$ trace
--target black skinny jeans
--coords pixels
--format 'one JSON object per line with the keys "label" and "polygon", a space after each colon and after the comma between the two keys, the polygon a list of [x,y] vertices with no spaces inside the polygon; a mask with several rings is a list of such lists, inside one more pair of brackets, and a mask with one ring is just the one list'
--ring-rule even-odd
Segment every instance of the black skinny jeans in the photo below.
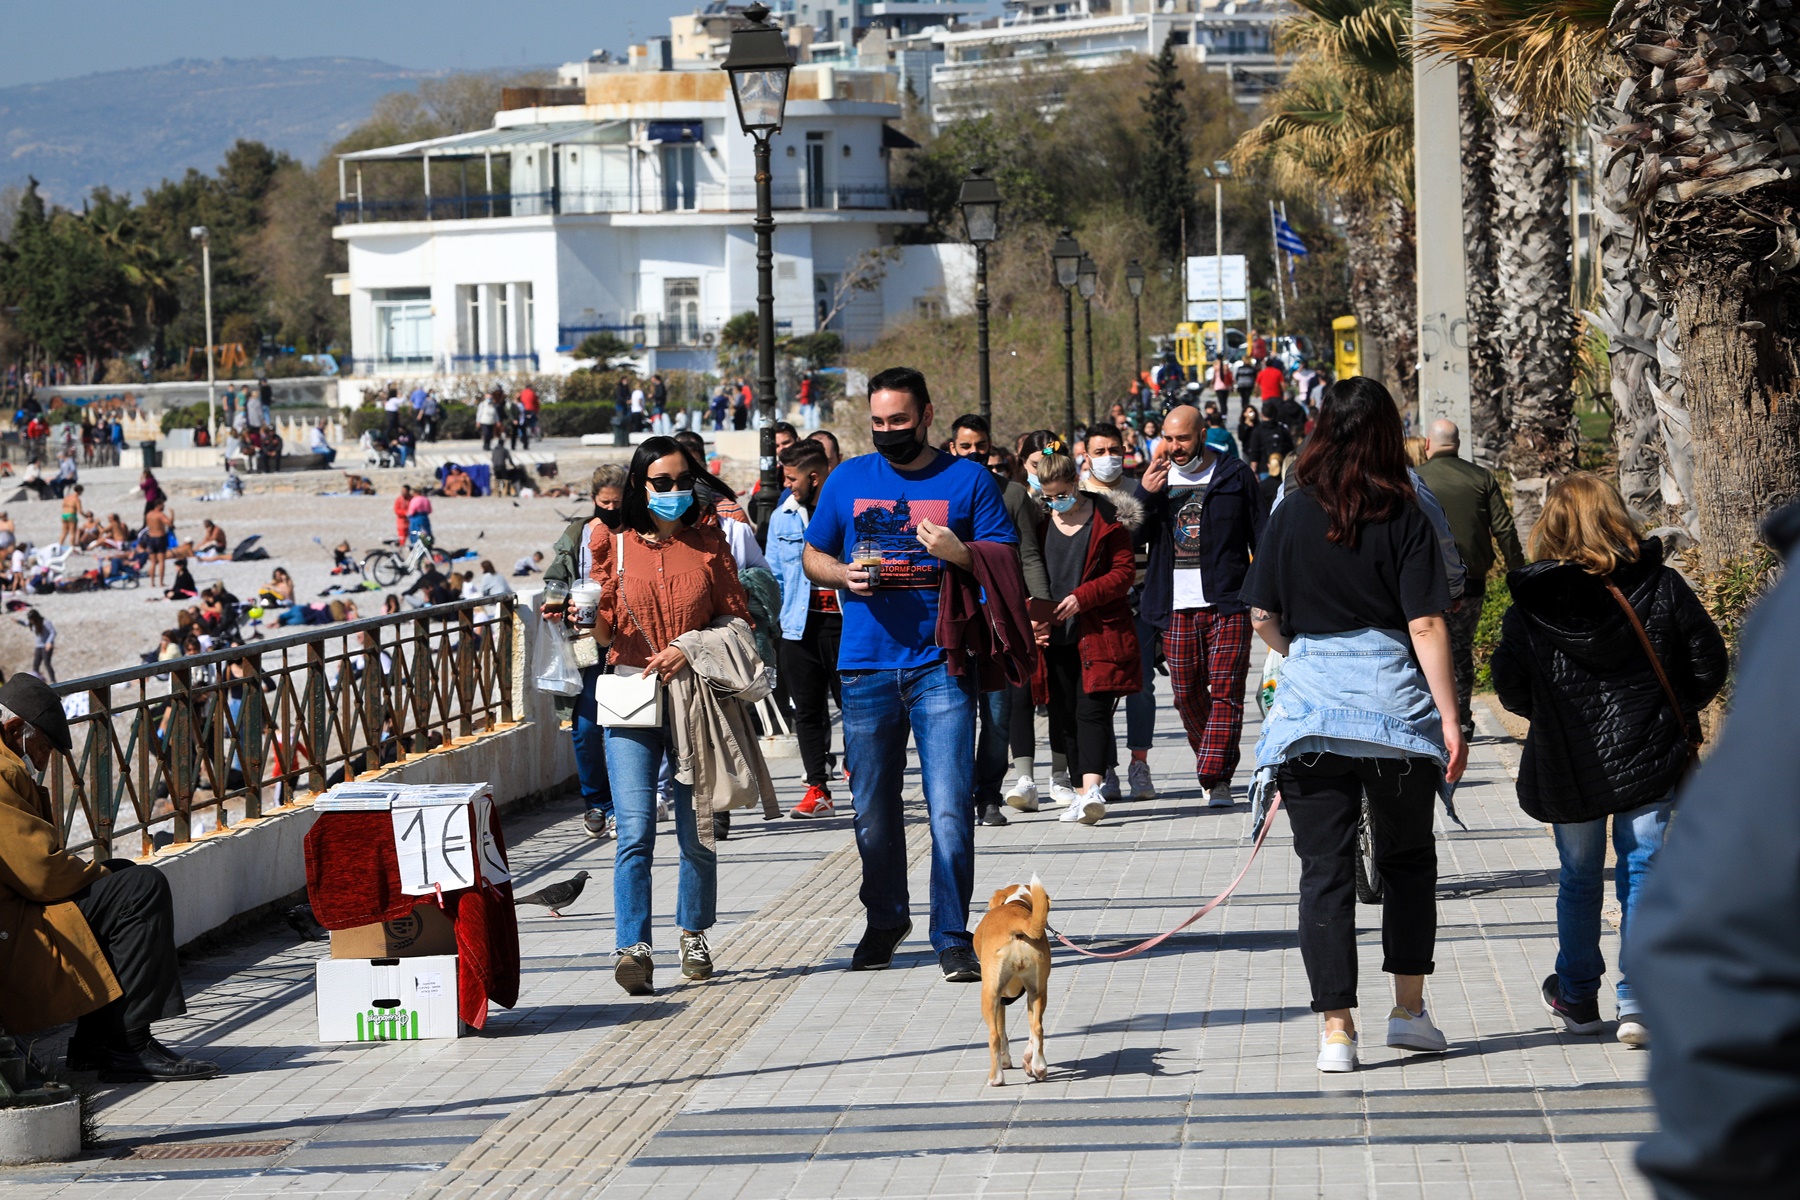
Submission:
{"label": "black skinny jeans", "polygon": [[831,725],[827,697],[841,705],[837,665],[842,626],[842,615],[809,611],[800,640],[782,640],[778,648],[780,673],[793,706],[795,732],[808,786],[820,786],[830,793],[831,745]]}
{"label": "black skinny jeans", "polygon": [[1376,867],[1383,883],[1382,919],[1383,971],[1397,975],[1430,975],[1434,968],[1437,866],[1433,822],[1440,768],[1433,759],[1352,758],[1326,753],[1284,762],[1277,778],[1301,864],[1298,937],[1312,993],[1312,1010],[1320,1013],[1357,1007],[1356,899],[1354,881],[1357,830],[1365,791],[1370,801]]}
{"label": "black skinny jeans", "polygon": [[1063,752],[1067,759],[1071,787],[1080,790],[1084,774],[1102,774],[1117,761],[1113,716],[1117,696],[1110,694],[1090,694],[1083,690],[1079,644],[1053,644],[1043,649],[1048,673],[1050,738],[1052,748]]}

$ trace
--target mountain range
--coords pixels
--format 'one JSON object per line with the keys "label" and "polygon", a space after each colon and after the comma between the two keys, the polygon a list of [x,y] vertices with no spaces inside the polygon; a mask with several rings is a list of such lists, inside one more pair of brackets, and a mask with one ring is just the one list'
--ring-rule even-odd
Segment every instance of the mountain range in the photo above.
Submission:
{"label": "mountain range", "polygon": [[358,57],[183,60],[148,68],[105,72],[47,82],[0,87],[0,187],[36,177],[46,198],[73,207],[97,185],[135,194],[168,178],[179,178],[191,167],[211,173],[237,138],[255,139],[309,162],[366,118],[380,95],[407,89],[446,72],[410,69]]}

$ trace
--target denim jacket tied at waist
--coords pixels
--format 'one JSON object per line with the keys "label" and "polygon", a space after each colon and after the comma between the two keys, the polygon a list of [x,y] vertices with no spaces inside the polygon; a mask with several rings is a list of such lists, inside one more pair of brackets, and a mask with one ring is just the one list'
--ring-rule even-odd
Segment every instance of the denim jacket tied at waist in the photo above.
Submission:
{"label": "denim jacket tied at waist", "polygon": [[1259,769],[1301,756],[1325,752],[1364,758],[1429,757],[1445,768],[1449,762],[1439,715],[1420,666],[1413,660],[1409,637],[1400,631],[1373,628],[1344,633],[1296,636],[1281,666],[1273,703],[1264,719],[1256,750]]}

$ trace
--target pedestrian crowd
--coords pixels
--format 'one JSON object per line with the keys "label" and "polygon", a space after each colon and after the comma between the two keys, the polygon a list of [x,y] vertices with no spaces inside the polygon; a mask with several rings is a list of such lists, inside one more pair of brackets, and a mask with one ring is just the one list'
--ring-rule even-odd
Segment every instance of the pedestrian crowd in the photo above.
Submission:
{"label": "pedestrian crowd", "polygon": [[[1002,827],[1049,804],[1062,823],[1101,828],[1116,805],[1155,799],[1165,787],[1150,771],[1159,678],[1181,723],[1203,805],[1222,809],[1278,791],[1300,863],[1298,939],[1325,1073],[1358,1068],[1357,856],[1367,838],[1379,886],[1383,972],[1393,977],[1385,1044],[1426,1054],[1448,1048],[1426,997],[1437,963],[1437,811],[1451,808],[1472,740],[1476,644],[1491,573],[1502,569],[1511,600],[1489,663],[1498,703],[1530,721],[1516,787],[1523,810],[1552,827],[1558,856],[1556,958],[1538,988],[1552,1021],[1573,1034],[1603,1032],[1601,922],[1609,848],[1626,970],[1613,966],[1617,1039],[1642,1048],[1675,1005],[1639,983],[1639,971],[1677,993],[1668,961],[1697,951],[1678,937],[1682,891],[1659,880],[1677,790],[1699,753],[1699,713],[1726,684],[1728,651],[1710,615],[1605,479],[1578,471],[1553,484],[1524,545],[1496,477],[1461,457],[1461,430],[1440,420],[1409,446],[1399,407],[1382,383],[1359,376],[1336,381],[1262,353],[1189,382],[1175,363],[1159,364],[1108,417],[1074,433],[1031,429],[1003,446],[979,414],[941,422],[923,373],[897,366],[868,381],[869,454],[843,458],[835,435],[774,426],[781,494],[742,498],[716,473],[699,430],[662,433],[663,399],[635,391],[620,406],[653,435],[590,479],[592,512],[570,521],[548,554],[521,558],[513,575],[543,574],[546,630],[567,642],[582,684],[565,698],[588,834],[614,843],[615,980],[628,994],[652,994],[656,964],[650,880],[658,823],[673,822],[679,867],[674,940],[685,979],[712,977],[720,843],[740,808],[809,821],[851,812],[866,921],[850,969],[886,969],[913,928],[902,800],[904,773],[916,765],[930,832],[927,934],[946,981],[979,980],[969,927],[977,824]],[[176,1008],[166,981],[115,964],[119,988],[66,998],[57,1020],[111,997],[120,1013],[82,1025],[83,1056],[152,1055],[147,1021]],[[805,792],[778,798],[758,745],[773,724],[793,728]],[[1251,764],[1239,758],[1254,640],[1265,646],[1272,690]],[[491,395],[477,412],[485,444],[530,439],[537,411],[520,396],[515,411]],[[0,770],[67,733],[18,709],[1,734]],[[154,578],[169,551],[172,517],[146,471],[144,532]],[[429,538],[430,499],[404,489],[394,511],[399,540]],[[445,597],[498,595],[507,581],[489,561],[439,590]],[[55,857],[54,832],[14,841],[0,822],[0,855]],[[0,789],[0,814],[31,824],[32,796]],[[46,675],[56,632],[34,611],[28,616]],[[51,887],[11,891],[0,902],[58,906]],[[1638,947],[1640,912],[1660,925],[1660,949]],[[205,630],[222,598],[208,595],[193,624]],[[1038,718],[1048,722],[1047,760],[1039,761]],[[226,545],[209,521],[207,550]]]}

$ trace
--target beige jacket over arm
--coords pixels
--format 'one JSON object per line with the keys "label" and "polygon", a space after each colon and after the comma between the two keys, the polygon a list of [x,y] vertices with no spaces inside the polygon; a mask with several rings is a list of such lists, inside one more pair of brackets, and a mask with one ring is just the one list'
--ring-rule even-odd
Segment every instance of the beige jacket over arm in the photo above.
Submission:
{"label": "beige jacket over arm", "polygon": [[717,811],[761,805],[766,819],[780,816],[774,785],[760,748],[758,733],[748,708],[768,694],[771,686],[767,670],[756,652],[754,637],[747,622],[737,617],[721,617],[704,629],[678,635],[672,644],[682,650],[689,662],[667,685],[668,727],[672,732],[677,780],[691,785],[702,844],[713,845],[712,814]]}

